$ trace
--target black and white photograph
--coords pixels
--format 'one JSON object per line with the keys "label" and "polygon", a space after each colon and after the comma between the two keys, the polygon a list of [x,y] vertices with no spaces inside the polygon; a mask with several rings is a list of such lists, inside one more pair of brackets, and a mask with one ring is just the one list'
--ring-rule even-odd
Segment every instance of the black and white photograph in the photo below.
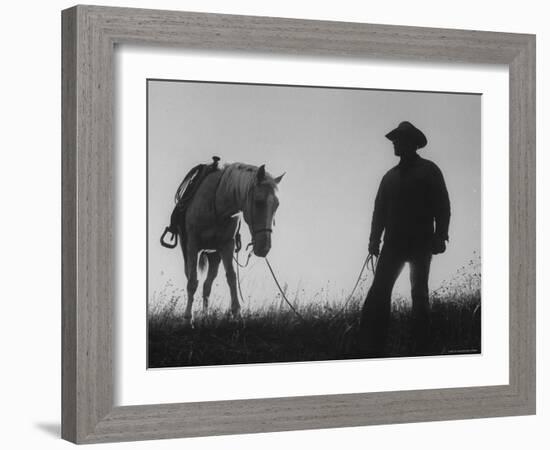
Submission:
{"label": "black and white photograph", "polygon": [[474,93],[420,92],[310,86],[270,85],[152,79],[147,80],[147,141],[148,368],[467,354],[481,353],[481,95]]}

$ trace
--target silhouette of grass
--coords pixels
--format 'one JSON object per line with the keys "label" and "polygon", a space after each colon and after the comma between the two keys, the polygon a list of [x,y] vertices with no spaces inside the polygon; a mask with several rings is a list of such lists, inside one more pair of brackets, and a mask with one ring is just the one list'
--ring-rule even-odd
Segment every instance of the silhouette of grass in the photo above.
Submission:
{"label": "silhouette of grass", "polygon": [[[183,326],[184,293],[168,283],[164,290],[154,296],[148,319],[148,364],[149,368],[192,366],[352,359],[360,357],[357,335],[361,308],[366,293],[362,290],[343,308],[344,297],[335,301],[328,300],[324,294],[315,295],[315,301],[306,303],[298,302],[298,294],[292,299],[304,320],[299,319],[277,296],[270,305],[255,309],[243,308],[241,320],[234,320],[226,310],[227,306],[211,308],[207,314],[196,313],[193,329]],[[431,293],[431,346],[427,354],[438,355],[481,352],[481,282],[479,257],[458,270],[454,276]],[[410,335],[411,323],[411,311],[410,302],[400,296],[393,299],[388,345],[386,351],[387,357],[410,356],[412,351]]]}

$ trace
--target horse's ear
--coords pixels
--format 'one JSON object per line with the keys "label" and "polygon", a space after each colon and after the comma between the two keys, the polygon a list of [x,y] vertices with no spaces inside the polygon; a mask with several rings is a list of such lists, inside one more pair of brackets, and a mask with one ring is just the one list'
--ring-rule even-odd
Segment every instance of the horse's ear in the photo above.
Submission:
{"label": "horse's ear", "polygon": [[262,182],[265,178],[265,173],[266,175],[265,169],[265,165],[261,165],[258,170],[257,175],[257,180],[258,182]]}
{"label": "horse's ear", "polygon": [[286,172],[282,174],[273,180],[277,184],[281,183],[280,182],[283,178],[286,173]]}

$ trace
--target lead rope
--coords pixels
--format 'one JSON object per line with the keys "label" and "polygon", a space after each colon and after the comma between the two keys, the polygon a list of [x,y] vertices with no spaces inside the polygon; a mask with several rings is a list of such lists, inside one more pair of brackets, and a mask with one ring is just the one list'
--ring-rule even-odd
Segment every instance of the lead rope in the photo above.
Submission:
{"label": "lead rope", "polygon": [[272,276],[280,292],[282,297],[285,301],[290,307],[297,317],[303,322],[305,322],[305,320],[302,315],[301,315],[287,298],[279,283],[277,278],[269,261],[267,257],[265,258],[264,258]]}
{"label": "lead rope", "polygon": [[[365,259],[352,290],[348,296],[341,310],[337,313],[335,317],[343,313],[346,309],[358,286],[364,271],[369,264],[374,277],[378,260],[378,257],[370,253],[369,253]],[[240,277],[240,272],[239,268],[245,268],[248,266],[252,253],[251,249],[248,253],[245,265],[239,262],[239,253],[241,249],[240,229],[241,223],[239,219],[236,235],[236,243],[235,256],[232,257],[237,266],[236,272],[237,278],[237,285],[240,298],[242,303],[245,303],[242,291]],[[267,257],[264,257],[266,263],[276,285],[282,297],[299,319],[303,322],[305,322],[305,320],[288,299],[285,294]],[[251,242],[246,247],[246,251],[254,244]]]}
{"label": "lead rope", "polygon": [[[341,310],[334,316],[336,317],[346,311],[347,306],[359,284],[364,271],[368,267],[369,263],[373,275],[375,274],[378,258],[369,253],[364,261],[356,281],[352,290],[348,296]],[[305,322],[305,320],[288,299],[285,294],[271,265],[267,257],[264,258],[274,281],[282,297],[299,319],[303,322]],[[252,255],[252,251],[248,253],[247,260],[243,266],[238,260],[238,251],[237,253],[237,257],[233,257],[237,265],[237,280],[239,293],[242,301],[244,304],[244,299],[242,293],[240,279],[239,267],[246,268]],[[252,244],[253,243],[248,243],[247,250]]]}
{"label": "lead rope", "polygon": [[368,269],[370,263],[370,268],[374,277],[376,270],[377,263],[378,261],[378,257],[373,255],[374,254],[369,253],[365,259],[356,281],[354,286],[351,292],[348,296],[343,306],[340,310],[335,316],[336,317],[345,312],[346,309],[355,292],[355,291],[358,286],[366,267]]}

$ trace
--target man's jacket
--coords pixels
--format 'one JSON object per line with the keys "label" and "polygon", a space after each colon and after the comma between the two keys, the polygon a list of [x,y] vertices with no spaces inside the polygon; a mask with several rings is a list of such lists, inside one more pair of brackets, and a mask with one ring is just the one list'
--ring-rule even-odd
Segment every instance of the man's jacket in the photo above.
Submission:
{"label": "man's jacket", "polygon": [[378,244],[384,231],[384,245],[411,250],[430,247],[434,236],[447,240],[450,217],[450,203],[447,189],[441,171],[436,164],[417,155],[407,163],[401,162],[386,173],[382,180],[376,197],[371,229],[370,240],[371,244]]}

